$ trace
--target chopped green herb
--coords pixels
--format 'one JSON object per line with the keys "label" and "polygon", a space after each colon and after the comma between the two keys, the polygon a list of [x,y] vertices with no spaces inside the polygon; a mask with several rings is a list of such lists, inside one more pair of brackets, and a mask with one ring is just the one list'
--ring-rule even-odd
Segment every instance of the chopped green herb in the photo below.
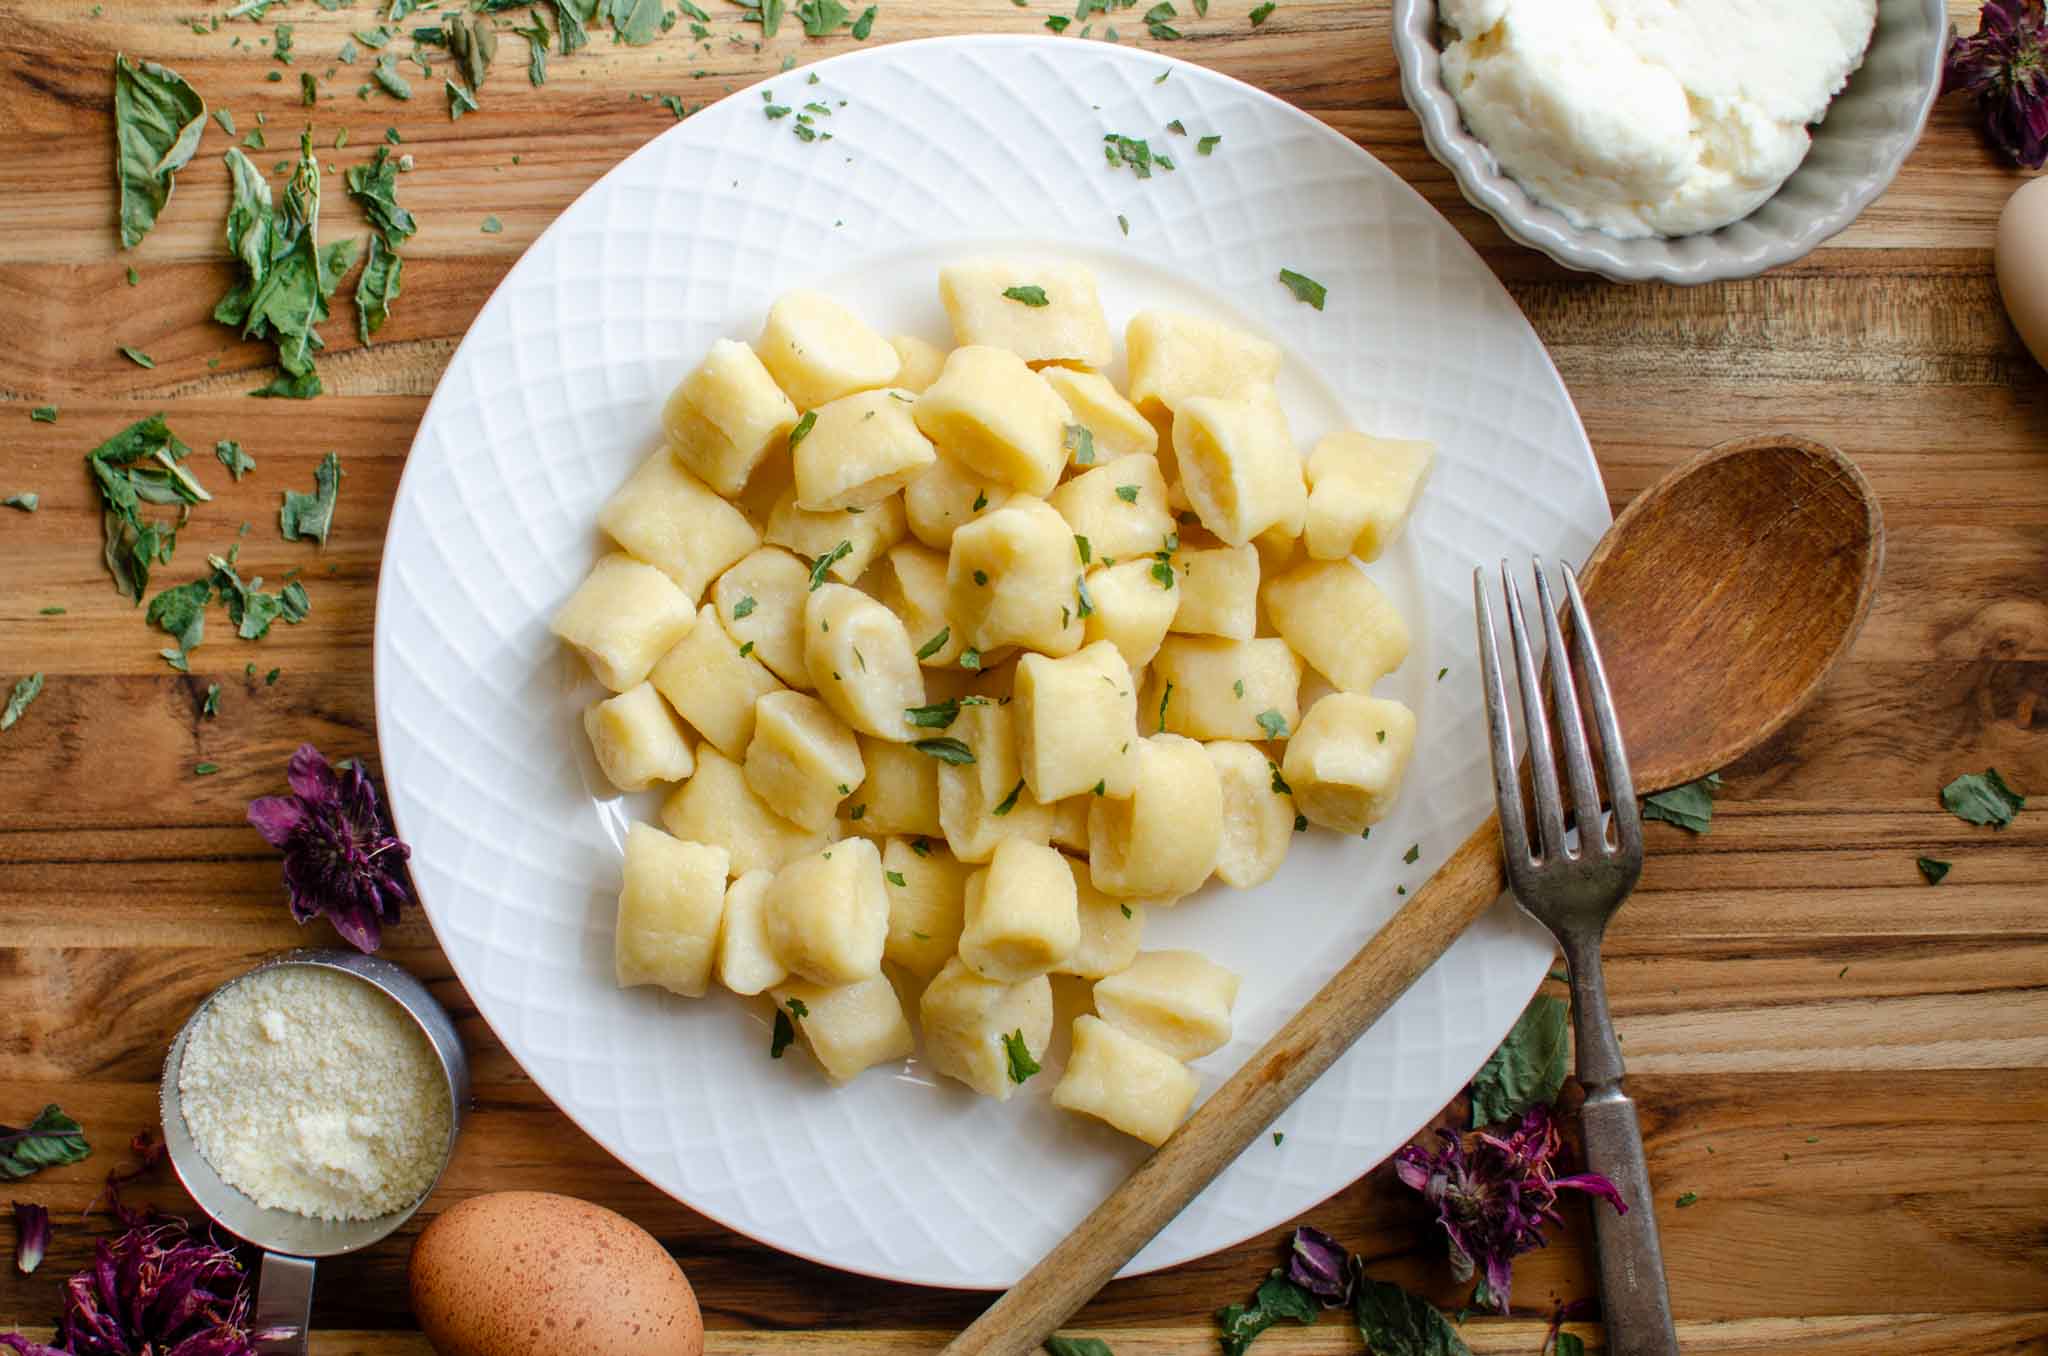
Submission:
{"label": "chopped green herb", "polygon": [[311,495],[291,490],[285,493],[280,510],[280,527],[283,538],[288,541],[312,540],[324,546],[330,533],[342,472],[338,453],[329,450],[315,469],[315,490]]}
{"label": "chopped green herb", "polygon": [[[1147,11],[1143,18],[1152,36],[1158,40],[1178,40],[1184,35],[1171,26],[1167,21],[1178,16],[1178,12],[1170,0],[1161,0]],[[1163,81],[1170,71],[1161,73],[1155,82]]]}
{"label": "chopped green herb", "polygon": [[750,615],[756,610],[757,600],[751,595],[745,595],[732,606],[730,614],[734,621],[743,619]]}
{"label": "chopped green herb", "polygon": [[[1233,1303],[1215,1312],[1223,1356],[1243,1356],[1257,1337],[1269,1328],[1284,1320],[1305,1325],[1316,1323],[1321,1307],[1316,1299],[1276,1268],[1258,1287],[1250,1303]],[[1372,1349],[1376,1356],[1420,1356],[1424,1351],[1439,1356],[1435,1348],[1382,1345],[1375,1342]]]}
{"label": "chopped green herb", "polygon": [[176,172],[184,168],[198,147],[206,114],[205,103],[189,83],[175,71],[145,60],[133,65],[124,54],[116,54],[114,76],[114,119],[119,195],[118,216],[122,248],[133,248],[150,232],[173,193]]}
{"label": "chopped green herb", "polygon": [[1717,772],[1695,782],[1645,797],[1641,811],[1643,818],[1671,823],[1696,834],[1708,833],[1714,809],[1713,793],[1723,784]]}
{"label": "chopped green herb", "polygon": [[1072,22],[1068,17],[1061,15],[1053,15],[1046,18],[1044,26],[1055,34],[1063,34]]}
{"label": "chopped green herb", "polygon": [[851,35],[856,41],[864,41],[871,35],[878,13],[878,6],[870,5],[862,13],[852,26]]}
{"label": "chopped green herb", "polygon": [[1139,179],[1150,179],[1154,165],[1171,172],[1175,167],[1170,157],[1153,150],[1146,141],[1116,133],[1108,133],[1103,137],[1106,161],[1111,169],[1129,167]]}
{"label": "chopped green herb", "polygon": [[1474,1127],[1516,1121],[1530,1108],[1555,1102],[1568,1068],[1570,1044],[1566,1004],[1558,998],[1540,994],[1533,998],[1503,1041],[1471,1080],[1471,1114]]}
{"label": "chopped green herb", "polygon": [[204,718],[214,718],[218,716],[221,691],[220,683],[209,683],[202,705],[201,713]]}
{"label": "chopped green herb", "polygon": [[930,846],[927,840],[919,838],[912,841],[911,846],[913,852],[921,858],[928,857],[930,853]]}
{"label": "chopped green herb", "polygon": [[793,452],[798,445],[812,430],[817,420],[816,411],[806,411],[789,433],[787,440],[788,449]]}
{"label": "chopped green herb", "polygon": [[282,670],[278,667],[274,667],[264,675],[264,681],[266,686],[274,685],[278,680],[281,675]]}
{"label": "chopped green herb", "polygon": [[140,276],[137,270],[133,266],[129,266],[126,270],[126,280],[128,285],[132,287],[139,285]]}
{"label": "chopped green herb", "polygon": [[1077,598],[1076,616],[1084,619],[1094,614],[1095,608],[1087,586],[1085,573],[1077,576],[1076,586]]}
{"label": "chopped green herb", "polygon": [[161,412],[130,425],[87,454],[86,463],[103,497],[104,560],[118,590],[141,604],[153,565],[168,563],[175,545],[176,523],[149,521],[142,516],[142,505],[177,506],[207,501],[212,497],[183,465],[191,450],[168,429]]}
{"label": "chopped green herb", "polygon": [[119,345],[119,351],[137,365],[146,369],[153,369],[156,365],[155,360],[146,353],[128,345]]}
{"label": "chopped green herb", "polygon": [[971,506],[971,512],[978,513],[988,505],[988,500],[985,491],[978,491],[977,495]]}
{"label": "chopped green herb", "polygon": [[500,234],[503,229],[502,223],[496,215],[487,215],[481,225],[481,232],[487,234]]}
{"label": "chopped green herb", "polygon": [[214,120],[228,136],[233,137],[238,132],[231,112],[226,109],[215,109],[212,114]]}
{"label": "chopped green herb", "polygon": [[1121,500],[1129,504],[1135,504],[1139,495],[1139,487],[1133,483],[1116,487],[1115,494]]}
{"label": "chopped green herb", "polygon": [[1082,424],[1066,424],[1063,431],[1063,448],[1070,456],[1075,465],[1084,466],[1093,464],[1096,459],[1096,451],[1092,431]]}
{"label": "chopped green herb", "polygon": [[923,706],[904,708],[905,723],[915,727],[941,729],[949,727],[957,717],[962,704],[985,704],[986,699],[966,699],[949,698]]}
{"label": "chopped green herb", "polygon": [[1198,155],[1206,156],[1211,155],[1216,147],[1220,144],[1223,138],[1220,134],[1204,135],[1198,139],[1197,146]]}
{"label": "chopped green herb", "polygon": [[1261,26],[1271,15],[1277,7],[1275,0],[1264,0],[1266,1],[1250,11],[1249,17],[1251,26],[1255,28]]}
{"label": "chopped green herb", "polygon": [[35,672],[19,680],[14,684],[4,709],[0,711],[0,732],[12,728],[44,689],[45,679],[41,672]]}
{"label": "chopped green herb", "polygon": [[975,762],[974,754],[964,742],[954,737],[944,736],[914,741],[912,747],[942,762],[954,765],[967,765]]}
{"label": "chopped green herb", "polygon": [[1697,1203],[1700,1198],[1697,1192],[1687,1191],[1676,1197],[1675,1204],[1677,1208],[1688,1208]]}
{"label": "chopped green herb", "polygon": [[1174,119],[1166,125],[1168,131],[1178,135],[1186,136],[1186,129],[1183,123],[1180,119]]}
{"label": "chopped green herb", "polygon": [[901,872],[891,870],[884,873],[886,882],[891,885],[900,888],[907,888],[907,880]]}
{"label": "chopped green herb", "polygon": [[1952,863],[1923,856],[1916,858],[1916,865],[1928,884],[1933,885],[1939,884],[1952,869]]}
{"label": "chopped green herb", "polygon": [[1441,681],[1448,674],[1448,667],[1441,667],[1436,677],[1436,681]]}
{"label": "chopped green herb", "polygon": [[397,99],[404,101],[411,100],[413,92],[410,83],[397,71],[394,56],[386,54],[379,57],[371,73],[376,84]]}
{"label": "chopped green herb", "polygon": [[1405,864],[1414,864],[1419,858],[1419,843],[1413,844],[1404,854],[1402,859]]}
{"label": "chopped green herb", "polygon": [[1088,537],[1075,533],[1074,539],[1079,560],[1081,564],[1086,565],[1091,563],[1092,550]]}
{"label": "chopped green herb", "polygon": [[1307,304],[1320,312],[1324,309],[1327,292],[1323,285],[1301,273],[1284,268],[1279,271],[1279,281],[1290,289],[1297,301]]}
{"label": "chopped green herb", "polygon": [[916,653],[916,658],[921,661],[930,658],[944,648],[950,638],[950,627],[943,627],[940,631],[932,636]]}
{"label": "chopped green herb", "polygon": [[677,122],[683,120],[687,115],[687,111],[680,97],[673,94],[661,96],[659,102],[672,113]]}
{"label": "chopped green herb", "polygon": [[1269,741],[1287,738],[1289,730],[1288,723],[1284,716],[1275,709],[1269,709],[1258,714],[1255,719]]}
{"label": "chopped green herb", "polygon": [[1121,232],[1127,238],[1129,234],[1129,223],[1126,216],[1119,214],[1117,219]]}
{"label": "chopped green herb", "polygon": [[756,647],[756,642],[749,640],[740,646],[738,652],[740,657],[744,658],[750,656]]}
{"label": "chopped green herb", "polygon": [[[473,94],[466,88],[451,80],[444,79],[444,90],[448,101],[449,117],[451,121],[459,120],[465,113],[478,111],[479,105]],[[487,218],[486,231],[490,230],[489,222],[496,218]]]}
{"label": "chopped green herb", "polygon": [[67,609],[61,606],[47,606],[39,609],[39,615],[48,616],[56,616],[67,614]]}
{"label": "chopped green herb", "polygon": [[958,659],[960,667],[971,670],[979,670],[982,656],[979,650],[971,646],[964,648]]}
{"label": "chopped green herb", "polygon": [[195,776],[207,776],[217,774],[220,770],[219,764],[208,761],[195,764],[193,771]]}
{"label": "chopped green herb", "polygon": [[1002,296],[1032,308],[1049,306],[1049,300],[1043,288],[1037,285],[1021,285],[1004,289]]}
{"label": "chopped green herb", "polygon": [[33,407],[29,412],[31,420],[37,422],[56,423],[59,415],[59,408],[52,405]]}
{"label": "chopped green herb", "polygon": [[993,816],[1000,817],[1008,815],[1014,808],[1024,787],[1024,783],[1021,777],[1016,784],[997,806],[990,811]]}
{"label": "chopped green herb", "polygon": [[1276,1148],[1283,1144],[1285,1136],[1284,1132],[1274,1131],[1272,1134],[1272,1141]]}
{"label": "chopped green herb", "polygon": [[343,240],[321,249],[317,240],[321,177],[309,126],[302,135],[299,161],[285,190],[282,212],[273,209],[268,183],[238,149],[227,153],[233,192],[227,218],[228,247],[242,265],[240,279],[214,307],[214,320],[239,328],[243,337],[272,340],[282,372],[279,379],[251,394],[268,397],[311,398],[322,391],[312,354],[323,345],[316,327],[329,317],[329,300],[355,256],[355,241]]}
{"label": "chopped green herb", "polygon": [[819,556],[814,560],[810,574],[810,591],[816,591],[826,583],[831,566],[852,553],[853,547],[850,540],[843,540],[830,551]]}
{"label": "chopped green herb", "polygon": [[1960,775],[1941,790],[1941,804],[1953,814],[1968,823],[2003,828],[2009,825],[2026,803],[2025,797],[2007,784],[1995,768],[1987,768],[1984,773]]}
{"label": "chopped green herb", "polygon": [[1157,728],[1159,732],[1164,732],[1166,727],[1166,713],[1174,687],[1173,682],[1169,681],[1165,684],[1159,703],[1157,722]]}
{"label": "chopped green herb", "polygon": [[847,24],[850,12],[839,0],[800,0],[794,12],[801,23],[805,34],[812,37],[823,37]]}
{"label": "chopped green herb", "polygon": [[1031,1053],[1026,1043],[1021,1028],[1002,1037],[1008,1065],[1008,1074],[1012,1083],[1021,1084],[1041,1070],[1041,1066]]}
{"label": "chopped green herb", "polygon": [[1294,831],[1298,833],[1307,831],[1308,826],[1308,822],[1305,815],[1297,813],[1294,824]]}
{"label": "chopped green herb", "polygon": [[40,499],[36,492],[20,492],[0,500],[0,506],[13,508],[23,512],[32,514],[38,511]]}
{"label": "chopped green herb", "polygon": [[795,1039],[795,1030],[788,1014],[778,1008],[775,1013],[770,1048],[771,1059],[780,1060],[788,1047]]}

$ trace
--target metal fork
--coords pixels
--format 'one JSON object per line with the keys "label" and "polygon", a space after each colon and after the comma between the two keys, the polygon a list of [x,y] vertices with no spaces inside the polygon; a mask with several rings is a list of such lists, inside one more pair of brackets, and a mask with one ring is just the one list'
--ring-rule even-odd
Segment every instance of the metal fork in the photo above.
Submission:
{"label": "metal fork", "polygon": [[[1614,705],[1578,582],[1569,565],[1562,568],[1579,667],[1576,677],[1542,561],[1532,563],[1548,654],[1551,694],[1577,828],[1576,850],[1567,837],[1566,813],[1541,686],[1515,578],[1504,560],[1501,572],[1525,724],[1539,848],[1532,850],[1512,744],[1510,716],[1482,569],[1474,572],[1475,603],[1493,766],[1508,879],[1521,905],[1557,937],[1569,969],[1579,1078],[1586,1092],[1581,1117],[1587,1163],[1614,1183],[1628,1206],[1627,1214],[1593,1205],[1608,1349],[1618,1356],[1679,1356],[1637,1113],[1622,1086],[1624,1065],[1608,1011],[1599,952],[1606,925],[1638,880],[1644,859],[1641,820]],[[1581,682],[1592,707],[1611,806],[1612,843],[1576,690]]]}

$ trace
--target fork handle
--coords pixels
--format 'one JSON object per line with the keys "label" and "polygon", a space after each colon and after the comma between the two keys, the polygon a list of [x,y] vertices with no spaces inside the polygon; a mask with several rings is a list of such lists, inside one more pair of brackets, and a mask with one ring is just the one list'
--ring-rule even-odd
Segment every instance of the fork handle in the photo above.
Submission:
{"label": "fork handle", "polygon": [[1592,1202],[1608,1351],[1617,1356],[1680,1356],[1636,1106],[1623,1089],[1623,1062],[1610,1019],[1596,939],[1588,946],[1568,948],[1577,1051],[1577,1072],[1587,1091],[1580,1117],[1588,1166],[1613,1182],[1629,1209],[1625,1216],[1599,1200]]}

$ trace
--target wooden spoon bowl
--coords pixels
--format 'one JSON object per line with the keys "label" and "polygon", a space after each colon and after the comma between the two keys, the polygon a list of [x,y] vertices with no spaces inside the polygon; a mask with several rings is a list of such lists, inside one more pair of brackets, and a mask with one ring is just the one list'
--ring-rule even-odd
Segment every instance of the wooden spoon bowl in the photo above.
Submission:
{"label": "wooden spoon bowl", "polygon": [[[1695,780],[1742,756],[1782,728],[1809,700],[1852,644],[1874,596],[1884,548],[1880,511],[1866,480],[1840,452],[1809,439],[1775,434],[1721,444],[1681,465],[1632,502],[1611,527],[1581,570],[1583,590],[1606,663],[1637,789],[1649,793]],[[1292,1019],[1053,1251],[946,1349],[943,1356],[1021,1356],[1034,1351],[1310,1086],[1505,891],[1499,821],[1491,815],[1420,891]]]}

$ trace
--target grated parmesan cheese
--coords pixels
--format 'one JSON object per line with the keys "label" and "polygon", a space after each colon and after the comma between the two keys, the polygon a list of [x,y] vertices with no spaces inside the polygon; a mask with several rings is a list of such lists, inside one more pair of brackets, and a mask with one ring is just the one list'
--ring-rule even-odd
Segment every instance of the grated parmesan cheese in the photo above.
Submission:
{"label": "grated parmesan cheese", "polygon": [[259,972],[219,994],[195,1022],[178,1069],[183,1116],[205,1158],[224,1180],[262,1205],[323,1219],[372,1219],[411,1204],[431,1186],[446,1149],[452,1114],[445,1077],[425,1034],[398,1003],[372,985],[336,970],[312,966],[281,966]]}

